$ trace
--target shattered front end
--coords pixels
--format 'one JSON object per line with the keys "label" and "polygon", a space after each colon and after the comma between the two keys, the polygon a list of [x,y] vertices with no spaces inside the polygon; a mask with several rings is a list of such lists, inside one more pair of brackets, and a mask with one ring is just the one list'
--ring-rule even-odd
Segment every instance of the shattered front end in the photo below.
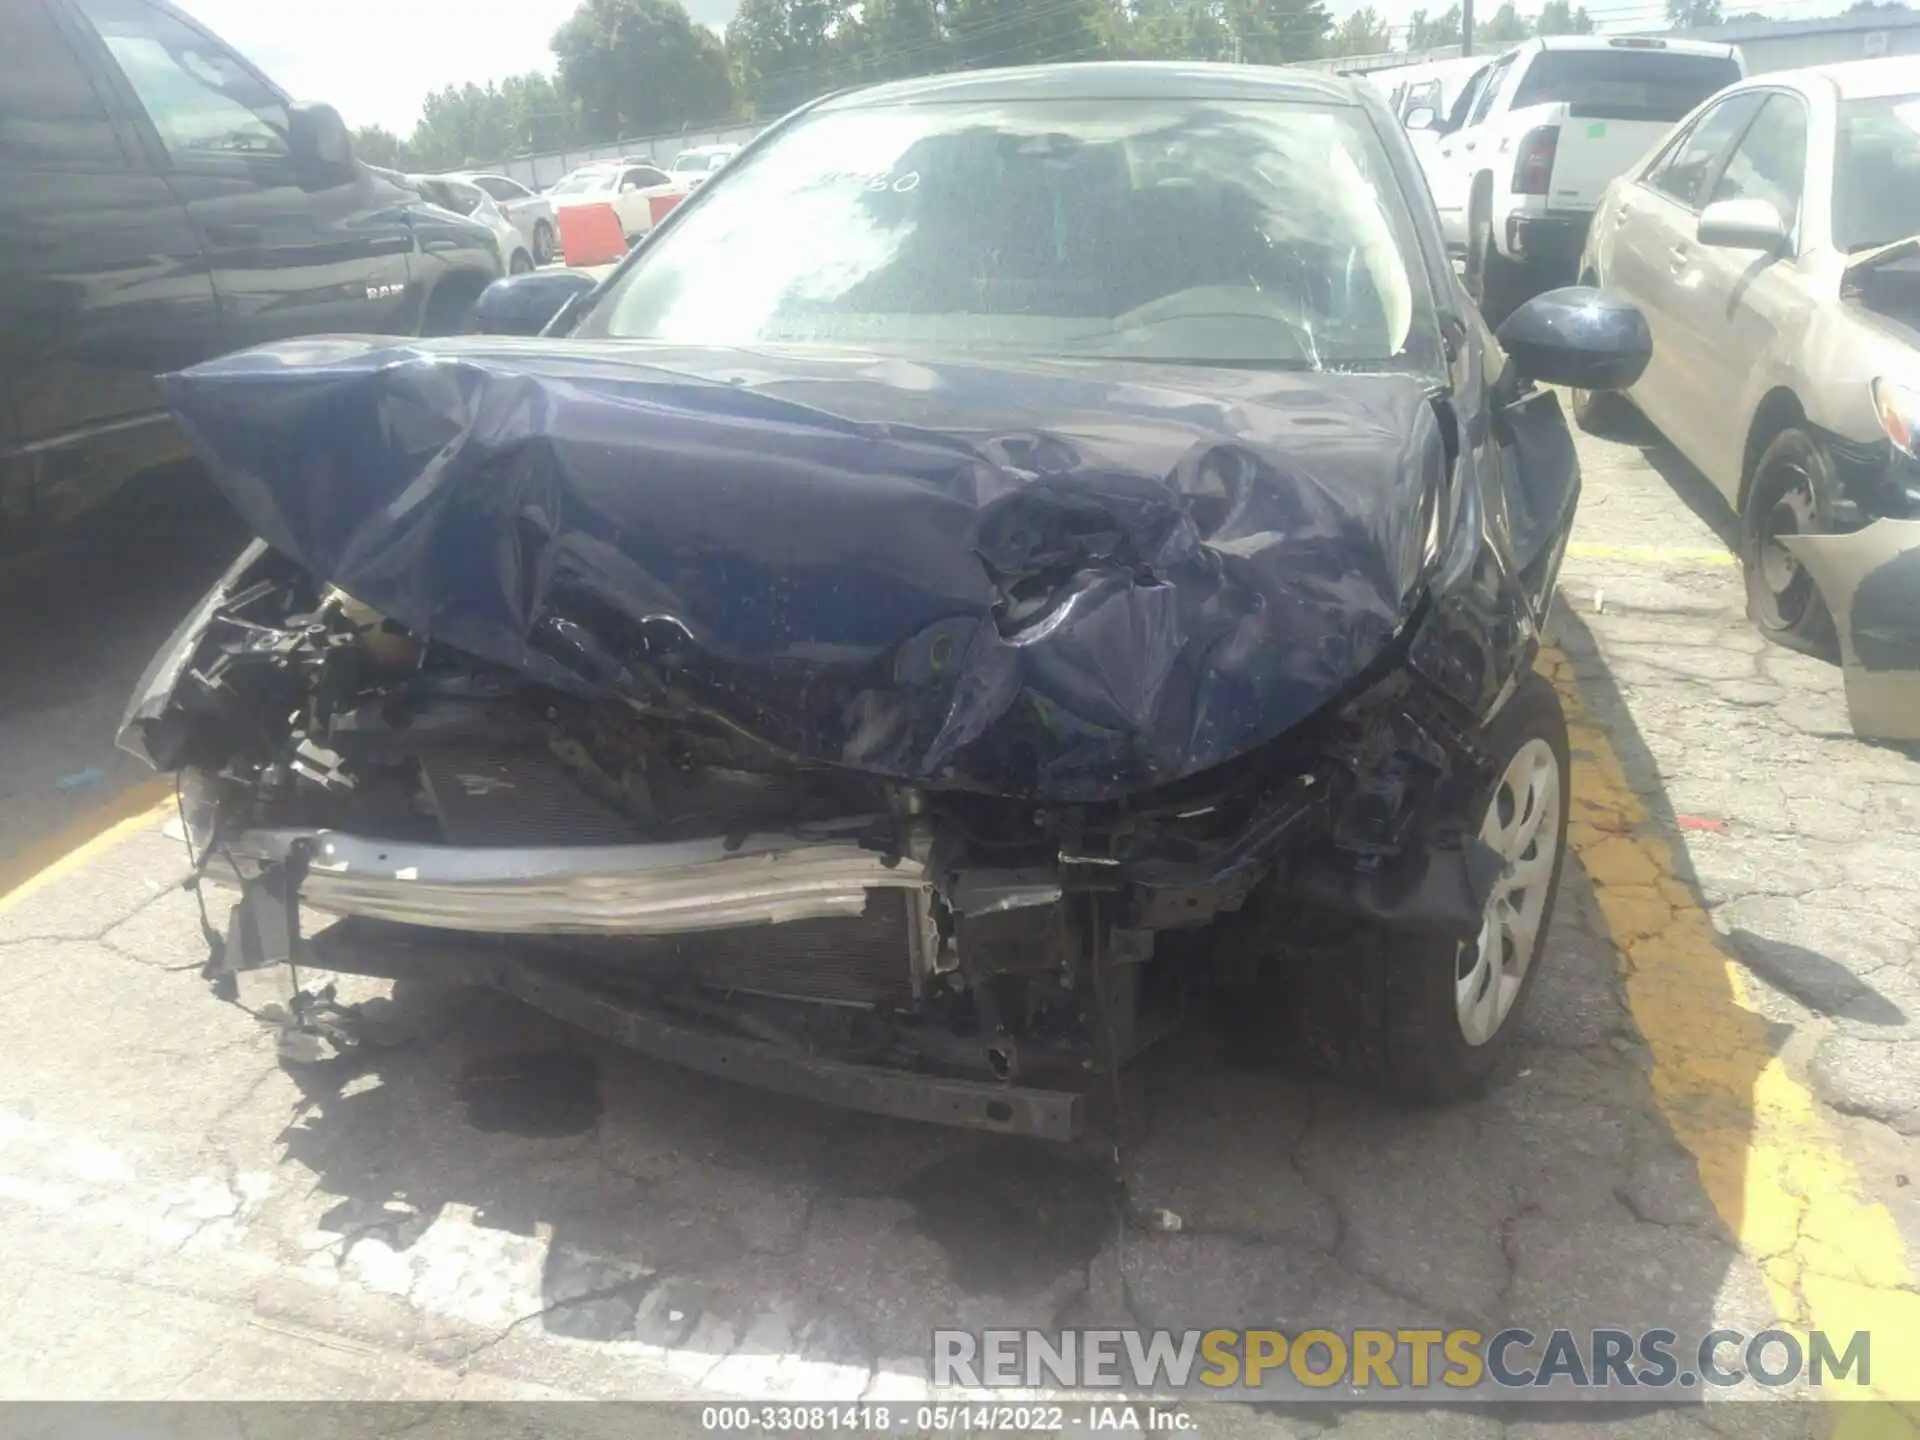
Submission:
{"label": "shattered front end", "polygon": [[[703,375],[592,365],[538,385],[512,363],[413,355],[375,369],[252,360],[173,389],[177,410],[260,535],[155,659],[129,707],[121,743],[177,775],[199,882],[238,889],[208,968],[218,988],[295,968],[484,983],[641,1051],[710,1074],[879,1113],[1065,1140],[1117,1089],[1119,1068],[1208,996],[1247,983],[1299,904],[1471,939],[1497,868],[1466,818],[1486,777],[1478,726],[1532,646],[1530,609],[1552,577],[1520,573],[1451,473],[1454,459],[1429,394],[1403,378],[1261,376],[1276,406],[988,371],[922,383],[918,429],[872,421],[875,396],[901,404],[899,367],[720,384]],[[1048,428],[983,414],[927,429],[934,397],[1043,400],[1056,389]],[[806,534],[769,526],[741,490],[787,494],[808,492]],[[295,984],[283,1012],[296,1028],[323,1020]],[[1096,387],[1105,429],[1080,412]]]}

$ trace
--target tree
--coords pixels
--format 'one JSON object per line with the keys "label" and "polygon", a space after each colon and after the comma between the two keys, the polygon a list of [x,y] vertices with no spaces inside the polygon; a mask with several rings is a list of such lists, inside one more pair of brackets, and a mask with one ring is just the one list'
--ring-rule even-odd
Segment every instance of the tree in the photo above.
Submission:
{"label": "tree", "polygon": [[1476,41],[1492,44],[1522,41],[1530,37],[1532,30],[1531,22],[1519,15],[1512,0],[1505,0],[1485,23],[1476,26]]}
{"label": "tree", "polygon": [[1212,0],[1133,0],[1130,4],[1123,1],[1114,7],[1114,33],[1109,47],[1117,57],[1140,59],[1178,59],[1212,61],[1231,59],[1234,53],[1234,38],[1222,6]]}
{"label": "tree", "polygon": [[608,140],[671,129],[726,116],[731,108],[732,91],[727,58],[716,35],[692,22],[679,0],[584,0],[554,35],[552,47],[558,63],[559,89],[569,97],[582,140]]}
{"label": "tree", "polygon": [[1458,46],[1462,41],[1462,14],[1460,5],[1456,3],[1432,18],[1425,9],[1415,9],[1409,16],[1407,48],[1411,54],[1450,46]]}
{"label": "tree", "polygon": [[1666,11],[1671,27],[1679,29],[1707,28],[1717,26],[1723,23],[1721,0],[1666,0]]}
{"label": "tree", "polygon": [[353,135],[353,148],[356,156],[367,163],[385,168],[403,170],[411,169],[417,163],[408,146],[390,131],[379,125],[370,125],[357,128]]}
{"label": "tree", "polygon": [[459,87],[449,86],[426,96],[409,146],[419,167],[431,170],[455,169],[485,163],[508,154],[514,147],[505,104],[498,87],[469,84]]}
{"label": "tree", "polygon": [[1363,56],[1383,54],[1391,49],[1391,31],[1386,22],[1372,6],[1368,5],[1351,13],[1336,25],[1326,43],[1325,52],[1331,56]]}
{"label": "tree", "polygon": [[1542,36],[1573,34],[1592,34],[1595,28],[1594,22],[1584,6],[1572,9],[1571,0],[1546,0],[1535,24],[1535,33]]}
{"label": "tree", "polygon": [[[944,67],[950,42],[943,0],[864,0],[857,17],[847,20],[836,34],[837,50],[847,70],[849,83],[889,80]],[[729,27],[729,50],[734,49],[734,31]]]}
{"label": "tree", "polygon": [[737,82],[745,88],[755,115],[774,116],[847,82],[841,73],[850,68],[848,49],[858,49],[850,32],[836,44],[843,22],[849,23],[844,8],[834,0],[743,0],[726,32],[727,51],[735,67]]}
{"label": "tree", "polygon": [[1235,45],[1235,58],[1254,64],[1282,64],[1318,55],[1333,23],[1322,0],[1225,0],[1225,17]]}
{"label": "tree", "polygon": [[1021,64],[1097,59],[1106,56],[1110,34],[1110,12],[1105,0],[1048,0],[1048,4],[1026,0],[947,0],[946,8],[949,43],[946,54],[953,68],[969,69]]}

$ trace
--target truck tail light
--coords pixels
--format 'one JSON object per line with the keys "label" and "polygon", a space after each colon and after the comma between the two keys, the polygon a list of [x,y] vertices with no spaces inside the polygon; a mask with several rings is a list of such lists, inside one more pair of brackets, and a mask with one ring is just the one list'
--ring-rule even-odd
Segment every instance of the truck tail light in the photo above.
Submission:
{"label": "truck tail light", "polygon": [[1537,126],[1526,134],[1517,150],[1511,188],[1515,194],[1547,196],[1557,147],[1558,126]]}

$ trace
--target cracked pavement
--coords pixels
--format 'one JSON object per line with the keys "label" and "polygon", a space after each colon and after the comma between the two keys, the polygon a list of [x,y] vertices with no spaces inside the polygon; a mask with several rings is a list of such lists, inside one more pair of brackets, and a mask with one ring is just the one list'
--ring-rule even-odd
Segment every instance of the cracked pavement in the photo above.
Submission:
{"label": "cracked pavement", "polygon": [[[1145,1136],[1125,1157],[1123,1189],[1099,1154],[850,1115],[708,1081],[622,1053],[503,999],[473,992],[344,980],[343,998],[382,997],[391,1046],[318,1066],[282,1065],[270,1032],[211,997],[194,974],[205,954],[180,846],[153,822],[0,909],[0,991],[11,1023],[0,1078],[0,1397],[468,1400],[743,1396],[907,1399],[922,1394],[935,1326],[1594,1327],[1757,1330],[1860,1313],[1911,1318],[1913,1279],[1885,1272],[1920,1239],[1913,1175],[1920,1091],[1912,1044],[1920,1021],[1920,763],[1848,735],[1837,671],[1763,646],[1744,621],[1737,568],[1711,560],[1724,511],[1667,451],[1581,437],[1587,487],[1547,664],[1579,697],[1575,848],[1515,1065],[1481,1103],[1409,1113],[1348,1090],[1230,1066],[1205,1032],[1180,1035],[1140,1063]],[[147,645],[91,651],[63,623],[29,647],[37,669],[0,716],[0,778],[11,848],[72,810],[58,776],[91,765],[122,781],[104,735]],[[1700,1437],[1823,1433],[1811,1406],[1705,1406],[1655,1413],[1213,1408],[1204,1428],[1235,1435]],[[157,642],[177,612],[145,596],[119,602],[141,635]],[[1127,1223],[1128,1204],[1172,1211],[1180,1228],[1151,1234]],[[1865,1259],[1856,1232],[1885,1220],[1879,1260]],[[1850,1309],[1847,1284],[1883,1308]],[[397,1410],[376,1434],[418,1423]]]}

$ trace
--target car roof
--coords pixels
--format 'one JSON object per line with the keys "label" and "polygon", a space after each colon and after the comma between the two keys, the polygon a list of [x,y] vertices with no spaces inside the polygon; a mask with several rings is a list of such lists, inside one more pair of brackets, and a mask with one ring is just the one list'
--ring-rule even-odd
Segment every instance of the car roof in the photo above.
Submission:
{"label": "car roof", "polygon": [[1824,80],[1832,85],[1841,99],[1859,99],[1908,94],[1920,94],[1920,71],[1913,56],[1890,56],[1879,58],[1843,62],[1791,71],[1775,72],[1755,78],[1792,81]]}
{"label": "car roof", "polygon": [[1361,104],[1361,83],[1344,77],[1296,68],[1205,63],[1108,61],[1039,65],[923,76],[841,92],[820,102],[817,109],[825,111],[926,103],[1001,103],[1028,100],[1163,99],[1277,100],[1337,105]]}
{"label": "car roof", "polygon": [[1537,38],[1518,48],[1535,48],[1545,51],[1593,51],[1624,50],[1639,53],[1662,53],[1731,58],[1737,53],[1737,46],[1727,43],[1657,37],[1570,35]]}

